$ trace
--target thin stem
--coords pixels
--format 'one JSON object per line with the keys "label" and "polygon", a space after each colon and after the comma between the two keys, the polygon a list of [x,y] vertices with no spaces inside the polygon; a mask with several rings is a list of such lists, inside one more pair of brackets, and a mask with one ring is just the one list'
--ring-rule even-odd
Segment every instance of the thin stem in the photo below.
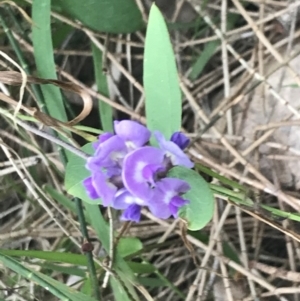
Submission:
{"label": "thin stem", "polygon": [[[89,273],[94,296],[97,300],[101,301],[101,294],[100,296],[99,286],[95,265],[93,258],[93,255],[91,250],[85,250],[84,249],[87,260]],[[76,206],[78,218],[80,225],[82,234],[85,242],[89,243],[89,237],[87,229],[83,211],[82,203],[81,199],[77,198],[74,198],[74,199]]]}
{"label": "thin stem", "polygon": [[80,157],[86,160],[91,156],[70,144],[62,140],[57,137],[53,136],[52,135],[26,123],[18,119],[13,118],[13,116],[0,108],[0,112],[11,119],[13,119],[15,122],[17,124],[24,128],[24,129],[33,133],[56,144]]}
{"label": "thin stem", "polygon": [[[113,265],[114,255],[114,236],[113,221],[111,209],[110,207],[107,207],[107,210],[109,222],[109,226],[110,231],[109,232],[110,236],[109,255],[109,262],[108,267],[111,271]],[[103,282],[102,287],[105,288],[107,287],[107,284],[109,280],[110,273],[108,272],[106,272]]]}

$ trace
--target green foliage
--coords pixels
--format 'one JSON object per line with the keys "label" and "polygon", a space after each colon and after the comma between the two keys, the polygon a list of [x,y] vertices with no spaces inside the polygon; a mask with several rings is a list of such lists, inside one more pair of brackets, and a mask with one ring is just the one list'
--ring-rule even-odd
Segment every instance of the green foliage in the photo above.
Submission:
{"label": "green foliage", "polygon": [[[219,39],[206,43],[204,46],[203,50],[198,57],[192,66],[191,72],[190,72],[189,77],[192,81],[193,80],[197,79],[211,58],[212,58],[216,51],[218,47],[221,43]],[[227,23],[227,30],[231,30],[234,26],[240,17],[238,14],[228,14]]]}
{"label": "green foliage", "polygon": [[75,20],[79,20],[84,25],[94,30],[111,33],[130,33],[142,29],[144,25],[143,23],[141,14],[134,0],[84,0],[86,1],[78,0],[52,0],[52,5],[53,9]]}
{"label": "green foliage", "polygon": [[[101,199],[91,200],[87,194],[85,189],[82,183],[82,181],[90,175],[90,173],[85,167],[86,161],[83,159],[69,152],[68,157],[69,160],[66,168],[65,177],[65,187],[68,193],[83,200],[85,202],[89,203],[93,205],[97,204],[101,204]],[[93,153],[92,143],[89,143],[82,147],[82,150],[89,154]]]}
{"label": "green foliage", "polygon": [[118,244],[118,250],[120,254],[123,258],[133,254],[143,249],[143,245],[140,240],[134,237],[124,237],[126,238],[121,238]]}
{"label": "green foliage", "polygon": [[217,48],[220,44],[220,41],[218,40],[214,41],[212,41],[204,45],[204,49],[203,50],[195,62],[192,67],[192,69],[189,75],[189,77],[191,80],[195,80],[202,72],[204,68],[207,64],[213,55],[214,55]]}
{"label": "green foliage", "polygon": [[[53,52],[52,37],[51,33],[50,8],[51,0],[34,0],[32,4],[32,16],[33,22],[32,35],[32,39],[34,50],[34,54],[38,75],[43,78],[50,79],[57,79]],[[47,109],[50,115],[62,121],[67,121],[67,116],[65,110],[60,89],[52,85],[42,85],[41,87]]]}
{"label": "green foliage", "polygon": [[200,229],[204,227],[211,219],[213,215],[214,205],[214,197],[210,188],[207,182],[196,172],[192,170],[182,167],[178,166],[173,168],[169,171],[168,176],[185,180],[191,187],[189,191],[182,196],[191,202],[180,209],[179,216],[183,219],[188,222],[188,229],[195,231]]}
{"label": "green foliage", "polygon": [[[92,45],[93,58],[94,66],[94,70],[98,91],[104,95],[108,97],[109,97],[109,93],[107,84],[107,80],[106,75],[103,74],[102,67],[102,53],[93,43]],[[108,104],[104,102],[99,100],[99,113],[103,131],[108,132],[113,132],[113,111],[112,107]]]}
{"label": "green foliage", "polygon": [[61,300],[66,301],[96,301],[96,299],[85,295],[71,288],[60,282],[55,280],[52,278],[41,273],[28,268],[14,259],[10,257],[5,255],[0,251],[0,260],[4,266],[12,270],[21,276],[26,278],[30,280],[44,288],[45,288]]}
{"label": "green foliage", "polygon": [[168,140],[175,131],[180,130],[182,109],[181,96],[178,77],[175,60],[167,28],[162,15],[158,8],[153,3],[150,13],[145,43],[144,64],[144,73],[143,77],[146,101],[146,109],[147,125],[150,130],[158,130],[162,132]]}

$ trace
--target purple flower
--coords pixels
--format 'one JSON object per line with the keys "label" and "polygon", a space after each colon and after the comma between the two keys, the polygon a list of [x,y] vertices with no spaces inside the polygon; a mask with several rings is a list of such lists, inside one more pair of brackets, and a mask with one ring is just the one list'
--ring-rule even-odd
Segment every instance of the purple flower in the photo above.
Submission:
{"label": "purple flower", "polygon": [[142,208],[147,207],[157,217],[166,219],[172,216],[177,217],[179,209],[189,202],[181,196],[191,188],[186,182],[180,179],[171,178],[167,178],[167,171],[174,166],[179,165],[192,168],[193,164],[183,150],[188,145],[189,140],[184,134],[177,132],[173,134],[170,141],[167,141],[161,133],[157,131],[154,134],[159,146],[159,147],[147,146],[151,133],[147,128],[135,121],[124,120],[114,122],[114,128],[115,134],[109,133],[103,133],[93,145],[95,152],[86,162],[86,168],[91,172],[90,176],[82,182],[90,199],[95,199],[102,198],[102,206],[110,206],[118,210],[123,210],[121,220],[140,221]]}
{"label": "purple flower", "polygon": [[171,139],[170,140],[180,147],[180,149],[184,150],[188,145],[190,141],[191,140],[182,133],[180,132],[175,132],[171,137]]}
{"label": "purple flower", "polygon": [[184,181],[180,179],[172,178],[164,178],[158,182],[154,191],[153,197],[148,201],[148,206],[153,215],[159,218],[166,219],[171,216],[178,217],[178,210],[184,205],[189,203],[189,201],[182,198],[181,195],[187,192],[191,187]]}
{"label": "purple flower", "polygon": [[192,168],[194,165],[187,156],[178,145],[171,141],[167,141],[163,135],[158,131],[154,131],[154,135],[159,145],[160,149],[162,149],[167,157],[169,157],[173,166],[180,165],[188,168]]}
{"label": "purple flower", "polygon": [[156,177],[157,173],[165,171],[164,160],[164,152],[157,148],[149,146],[145,146],[134,151],[129,154],[124,158],[123,165],[122,177],[124,185],[129,192],[137,197],[141,199],[147,200],[151,198],[153,193],[153,188],[155,187]]}
{"label": "purple flower", "polygon": [[123,187],[121,176],[123,161],[124,157],[131,151],[143,145],[148,142],[151,134],[150,131],[143,126],[136,122],[127,120],[118,122],[116,120],[114,124],[116,134],[106,133],[100,135],[98,141],[93,144],[95,151],[94,155],[87,159],[86,168],[91,171],[91,177],[84,181],[85,188],[92,199],[101,198],[104,206],[110,205],[118,189]]}

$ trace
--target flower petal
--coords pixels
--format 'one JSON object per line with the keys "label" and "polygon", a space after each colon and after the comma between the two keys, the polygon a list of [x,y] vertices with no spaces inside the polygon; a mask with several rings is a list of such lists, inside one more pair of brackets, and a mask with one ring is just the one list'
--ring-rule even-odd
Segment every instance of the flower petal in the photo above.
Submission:
{"label": "flower petal", "polygon": [[177,195],[172,198],[169,204],[169,208],[173,216],[176,218],[178,217],[178,212],[181,207],[189,203],[189,201],[184,199],[181,197]]}
{"label": "flower petal", "polygon": [[180,132],[175,132],[171,137],[171,139],[170,140],[180,147],[180,149],[184,150],[188,145],[190,141],[191,140],[182,133]]}
{"label": "flower petal", "polygon": [[178,195],[187,191],[190,189],[190,186],[184,181],[180,179],[170,178],[165,178],[156,183],[156,187],[154,191],[152,199],[148,201],[148,205],[149,209],[156,217],[164,219],[169,218],[172,214],[175,218],[177,215],[178,209],[185,204],[186,204],[185,199],[182,203],[178,198],[182,199]]}
{"label": "flower petal", "polygon": [[121,220],[126,221],[130,221],[139,222],[141,217],[141,207],[139,205],[133,204],[132,204],[124,211],[121,217]]}
{"label": "flower petal", "polygon": [[111,183],[107,177],[101,172],[96,172],[92,174],[92,180],[94,189],[102,200],[102,205],[105,206],[109,206],[113,200],[115,195],[117,191],[117,187]]}
{"label": "flower petal", "polygon": [[145,168],[150,165],[160,165],[163,167],[164,152],[159,149],[154,147],[146,146],[134,151],[130,153],[124,158],[123,165],[122,177],[124,185],[130,193],[141,199],[146,200],[151,198],[153,193],[151,182],[153,183],[155,179],[149,179],[149,175],[147,173],[147,180],[145,177]]}
{"label": "flower petal", "polygon": [[94,149],[94,150],[98,150],[96,149],[104,142],[113,136],[115,136],[111,133],[107,132],[102,134],[97,138],[99,139],[92,144],[92,145]]}
{"label": "flower petal", "polygon": [[130,145],[130,143],[133,143],[135,148],[143,146],[149,141],[151,134],[151,133],[146,127],[142,125],[137,122],[129,120],[124,120],[122,121],[115,121],[114,124],[114,128],[117,135]]}
{"label": "flower petal", "polygon": [[129,207],[130,205],[135,204],[142,206],[145,206],[146,204],[144,201],[136,197],[135,197],[131,194],[124,188],[119,190],[118,191],[115,196],[115,197],[111,206],[112,207],[116,209],[125,209]]}
{"label": "flower petal", "polygon": [[127,148],[124,142],[121,138],[117,136],[113,136],[104,142],[100,144],[95,152],[94,156],[88,158],[86,166],[89,170],[94,171],[99,171],[101,167],[109,167],[114,166],[120,164],[127,153]]}
{"label": "flower petal", "polygon": [[160,148],[165,152],[167,156],[169,156],[171,160],[173,165],[179,165],[184,166],[188,168],[192,168],[194,165],[188,157],[180,148],[180,147],[173,142],[171,141],[167,141],[164,137],[159,131],[154,131],[154,135],[158,143]]}
{"label": "flower petal", "polygon": [[90,177],[86,178],[83,182],[83,186],[84,186],[86,191],[88,195],[91,199],[98,199],[99,197],[99,196],[93,185],[92,177]]}

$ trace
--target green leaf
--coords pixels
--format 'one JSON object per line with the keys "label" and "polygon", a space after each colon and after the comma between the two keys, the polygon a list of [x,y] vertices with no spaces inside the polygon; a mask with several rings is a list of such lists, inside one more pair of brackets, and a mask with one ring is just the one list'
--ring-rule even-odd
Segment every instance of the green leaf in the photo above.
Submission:
{"label": "green leaf", "polygon": [[109,226],[107,222],[105,220],[102,214],[98,205],[93,205],[89,203],[85,203],[84,205],[86,209],[86,211],[91,221],[91,224],[99,239],[103,247],[106,251],[108,253],[109,253],[110,241],[110,235]]}
{"label": "green leaf", "polygon": [[[44,191],[48,193],[52,198],[56,200],[56,201],[67,209],[71,211],[72,213],[77,214],[75,203],[72,201],[67,197],[59,192],[54,188],[47,184],[46,183],[43,187]],[[89,224],[91,223],[89,218],[85,211],[84,213],[85,219]]]}
{"label": "green leaf", "polygon": [[[107,84],[107,80],[106,75],[103,74],[102,67],[102,52],[93,44],[92,43],[92,47],[94,66],[94,70],[98,91],[99,92],[108,97],[109,97],[109,93]],[[99,101],[99,111],[102,128],[105,132],[113,132],[113,112],[112,107],[108,104],[100,100]]]}
{"label": "green leaf", "polygon": [[214,41],[213,41],[206,43],[203,50],[199,56],[194,64],[193,63],[192,69],[189,75],[189,77],[191,80],[195,80],[202,72],[204,68],[207,64],[213,55],[214,55],[217,48],[220,44],[220,41],[218,40]]}
{"label": "green leaf", "polygon": [[206,181],[196,172],[190,169],[185,168],[180,166],[176,166],[168,172],[168,177],[183,179],[189,184],[191,188],[188,192],[183,195],[183,199],[184,198],[190,201],[190,203],[181,208],[178,215],[188,223],[188,229],[194,231],[198,230],[204,227],[211,219],[213,215],[214,207],[214,197],[210,188]]}
{"label": "green leaf", "polygon": [[127,261],[128,266],[131,268],[134,273],[141,274],[148,274],[152,273],[156,271],[156,269],[152,264],[143,262],[144,263],[135,262],[131,261]]}
{"label": "green leaf", "polygon": [[25,256],[29,258],[40,259],[48,261],[63,263],[73,264],[79,266],[79,265],[83,266],[87,266],[87,261],[85,256],[83,255],[64,252],[45,251],[29,250],[0,250],[0,254],[7,255],[15,257],[20,257]]}
{"label": "green leaf", "polygon": [[[193,80],[197,79],[209,61],[213,56],[214,55],[217,48],[221,43],[219,40],[217,40],[206,43],[203,50],[195,62],[192,67],[191,74],[190,72],[189,77],[192,81]],[[227,29],[228,31],[234,28],[234,27],[236,23],[240,18],[241,17],[237,14],[228,14],[227,21]],[[215,22],[213,23],[215,23],[219,20],[215,20]]]}
{"label": "green leaf", "polygon": [[142,29],[144,25],[143,23],[141,14],[134,0],[84,0],[86,1],[78,0],[52,0],[52,5],[53,9],[63,14],[79,21],[84,25],[94,30],[111,33],[130,33]]}
{"label": "green leaf", "polygon": [[126,291],[119,281],[118,282],[115,278],[111,277],[110,280],[110,285],[111,285],[115,300],[118,301],[130,301],[132,300],[128,295]]}
{"label": "green leaf", "polygon": [[[53,54],[53,49],[51,32],[50,13],[50,6],[51,0],[34,0],[32,4],[32,17],[33,21],[32,36],[34,54],[38,75],[43,78],[53,79],[57,79]],[[41,86],[47,109],[50,115],[62,121],[67,121],[67,116],[65,110],[61,93],[58,87],[51,85],[43,85]]]}
{"label": "green leaf", "polygon": [[52,37],[53,45],[54,49],[60,48],[65,40],[66,40],[68,35],[70,35],[73,30],[74,30],[73,27],[68,24],[60,22],[57,22],[53,24],[52,29],[52,33],[53,33]]}
{"label": "green leaf", "polygon": [[206,174],[212,177],[217,179],[222,183],[236,189],[243,191],[247,191],[247,189],[243,186],[238,183],[215,172],[209,168],[198,163],[195,164],[195,168],[197,171],[201,171]]}
{"label": "green leaf", "polygon": [[121,238],[117,246],[118,251],[121,257],[123,257],[123,258],[133,254],[143,249],[143,245],[139,239],[134,237],[124,237],[126,238]]}
{"label": "green leaf", "polygon": [[[67,266],[55,264],[45,263],[43,264],[37,264],[39,265],[44,269],[47,269],[52,271],[56,271],[64,274],[71,275],[75,275],[80,277],[85,278],[87,274],[87,270],[86,269],[84,270],[77,267],[79,266]],[[38,263],[34,263],[36,264]]]}
{"label": "green leaf", "polygon": [[37,284],[46,289],[58,298],[63,301],[96,301],[96,299],[83,294],[69,287],[62,283],[57,281],[52,278],[28,268],[14,259],[7,256],[0,252],[0,262],[6,267],[12,270],[18,274],[32,281]]}
{"label": "green leaf", "polygon": [[174,132],[180,130],[182,109],[181,96],[178,77],[175,60],[167,28],[165,22],[161,13],[154,3],[151,8],[145,43],[144,64],[144,73],[143,78],[145,90],[147,125],[150,130],[158,130],[162,132],[168,140]]}
{"label": "green leaf", "polygon": [[[92,200],[87,194],[85,188],[82,183],[83,180],[90,176],[90,172],[85,168],[86,160],[77,156],[72,153],[68,153],[68,163],[66,167],[65,180],[65,187],[68,193],[83,200],[85,202],[92,204],[92,205],[101,204],[101,199]],[[92,154],[94,151],[92,145],[92,143],[88,143],[81,148],[85,153]]]}

